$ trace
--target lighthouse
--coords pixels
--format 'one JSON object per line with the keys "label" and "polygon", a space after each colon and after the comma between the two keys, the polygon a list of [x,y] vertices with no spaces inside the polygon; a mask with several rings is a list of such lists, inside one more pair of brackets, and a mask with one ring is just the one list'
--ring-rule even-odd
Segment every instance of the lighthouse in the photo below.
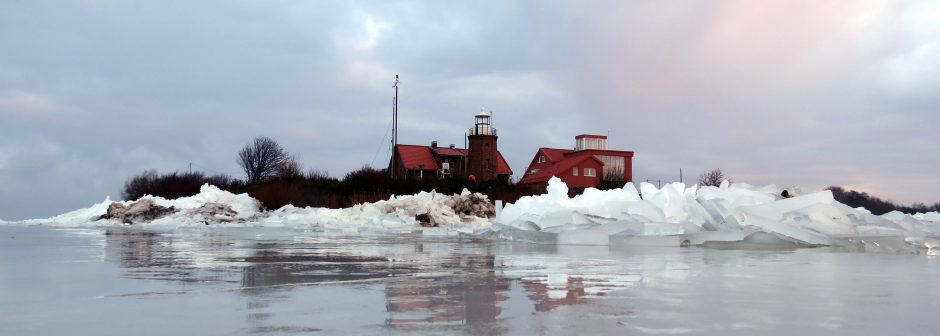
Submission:
{"label": "lighthouse", "polygon": [[473,175],[477,181],[488,181],[495,180],[499,174],[500,158],[497,148],[497,131],[491,125],[492,114],[483,109],[475,117],[474,127],[467,132],[468,144],[467,167],[469,175]]}

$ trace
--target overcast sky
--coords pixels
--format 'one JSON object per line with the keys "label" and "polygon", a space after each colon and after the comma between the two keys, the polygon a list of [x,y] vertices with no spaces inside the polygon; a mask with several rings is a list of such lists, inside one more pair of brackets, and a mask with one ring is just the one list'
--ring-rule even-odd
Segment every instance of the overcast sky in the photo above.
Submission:
{"label": "overcast sky", "polygon": [[308,168],[320,168],[337,177],[363,165],[386,166],[389,154],[388,137],[394,75],[401,74],[400,143],[463,145],[463,135],[482,106],[493,111],[501,149],[518,177],[539,147],[573,148],[575,134],[610,134],[610,148],[635,151],[634,180],[677,180],[680,167],[689,181],[707,169],[720,167],[735,180],[755,184],[800,185],[810,189],[841,185],[905,203],[940,201],[940,1],[678,1],[494,2],[220,1],[72,1],[4,0],[0,10],[0,218],[10,220],[50,216],[118,196],[123,181],[149,167],[165,172],[189,168],[243,177],[235,162],[236,152],[256,135],[276,138]]}

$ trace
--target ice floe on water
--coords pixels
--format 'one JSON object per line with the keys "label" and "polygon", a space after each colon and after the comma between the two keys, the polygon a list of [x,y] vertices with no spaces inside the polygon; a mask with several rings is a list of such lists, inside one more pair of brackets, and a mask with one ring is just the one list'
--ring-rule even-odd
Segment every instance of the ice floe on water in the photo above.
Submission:
{"label": "ice floe on water", "polygon": [[836,201],[829,191],[805,193],[788,188],[785,198],[775,185],[754,186],[743,183],[724,183],[718,187],[687,186],[682,183],[671,183],[658,188],[648,183],[627,183],[623,188],[604,191],[590,188],[572,198],[568,196],[568,187],[557,178],[552,178],[545,194],[520,198],[517,202],[498,209],[482,194],[465,191],[458,196],[427,192],[339,209],[286,206],[276,210],[262,211],[260,203],[246,194],[233,194],[205,184],[198,195],[170,200],[159,197],[146,196],[136,201],[104,201],[93,206],[45,219],[26,220],[17,223],[63,226],[114,225],[141,225],[149,227],[172,227],[202,225],[296,227],[342,233],[422,231],[426,234],[472,234],[480,237],[550,244],[669,246],[698,245],[733,248],[770,247],[786,248],[824,246],[864,251],[935,253],[940,245],[940,214],[935,212],[911,215],[897,212],[876,216],[861,208],[852,208]]}
{"label": "ice floe on water", "polygon": [[[852,208],[836,201],[829,190],[804,194],[787,191],[793,197],[783,197],[775,185],[758,187],[742,183],[724,183],[718,187],[687,187],[681,183],[671,183],[658,188],[648,183],[641,183],[638,191],[631,182],[621,189],[606,191],[588,189],[581,195],[569,199],[567,185],[554,177],[550,182],[546,194],[521,198],[514,204],[507,205],[496,218],[489,234],[501,238],[546,243],[602,245],[638,242],[653,244],[657,242],[697,245],[713,242],[737,243],[742,246],[771,245],[800,247],[833,246],[851,249],[903,252],[925,250],[932,253],[940,241],[940,213],[910,215],[898,212],[877,216],[862,208]],[[659,241],[642,237],[663,237]]]}

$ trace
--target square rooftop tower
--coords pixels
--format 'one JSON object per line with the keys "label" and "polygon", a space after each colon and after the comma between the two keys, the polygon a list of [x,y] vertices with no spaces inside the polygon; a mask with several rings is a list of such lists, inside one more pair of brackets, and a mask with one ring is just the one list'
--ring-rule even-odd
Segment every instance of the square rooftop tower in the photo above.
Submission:
{"label": "square rooftop tower", "polygon": [[600,150],[608,150],[607,141],[607,136],[586,134],[582,134],[575,137],[576,141],[576,151],[589,150],[589,149]]}

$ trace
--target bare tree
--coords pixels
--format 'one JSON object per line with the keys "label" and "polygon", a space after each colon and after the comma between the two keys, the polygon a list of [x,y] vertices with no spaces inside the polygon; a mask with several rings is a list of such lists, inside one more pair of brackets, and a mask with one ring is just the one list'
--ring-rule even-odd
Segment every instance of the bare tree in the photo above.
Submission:
{"label": "bare tree", "polygon": [[151,191],[157,183],[159,179],[159,175],[156,170],[149,169],[138,175],[131,177],[126,181],[122,190],[121,191],[122,200],[136,200]]}
{"label": "bare tree", "polygon": [[730,178],[724,175],[723,171],[719,168],[717,168],[706,172],[700,175],[698,183],[702,186],[719,186],[725,180],[730,180]]}
{"label": "bare tree", "polygon": [[276,173],[278,178],[285,180],[295,180],[305,177],[300,164],[296,157],[290,157],[283,162],[278,168]]}
{"label": "bare tree", "polygon": [[268,179],[277,175],[278,171],[290,157],[276,141],[270,138],[261,136],[254,138],[253,142],[247,145],[239,151],[237,162],[245,173],[248,184],[254,184]]}

